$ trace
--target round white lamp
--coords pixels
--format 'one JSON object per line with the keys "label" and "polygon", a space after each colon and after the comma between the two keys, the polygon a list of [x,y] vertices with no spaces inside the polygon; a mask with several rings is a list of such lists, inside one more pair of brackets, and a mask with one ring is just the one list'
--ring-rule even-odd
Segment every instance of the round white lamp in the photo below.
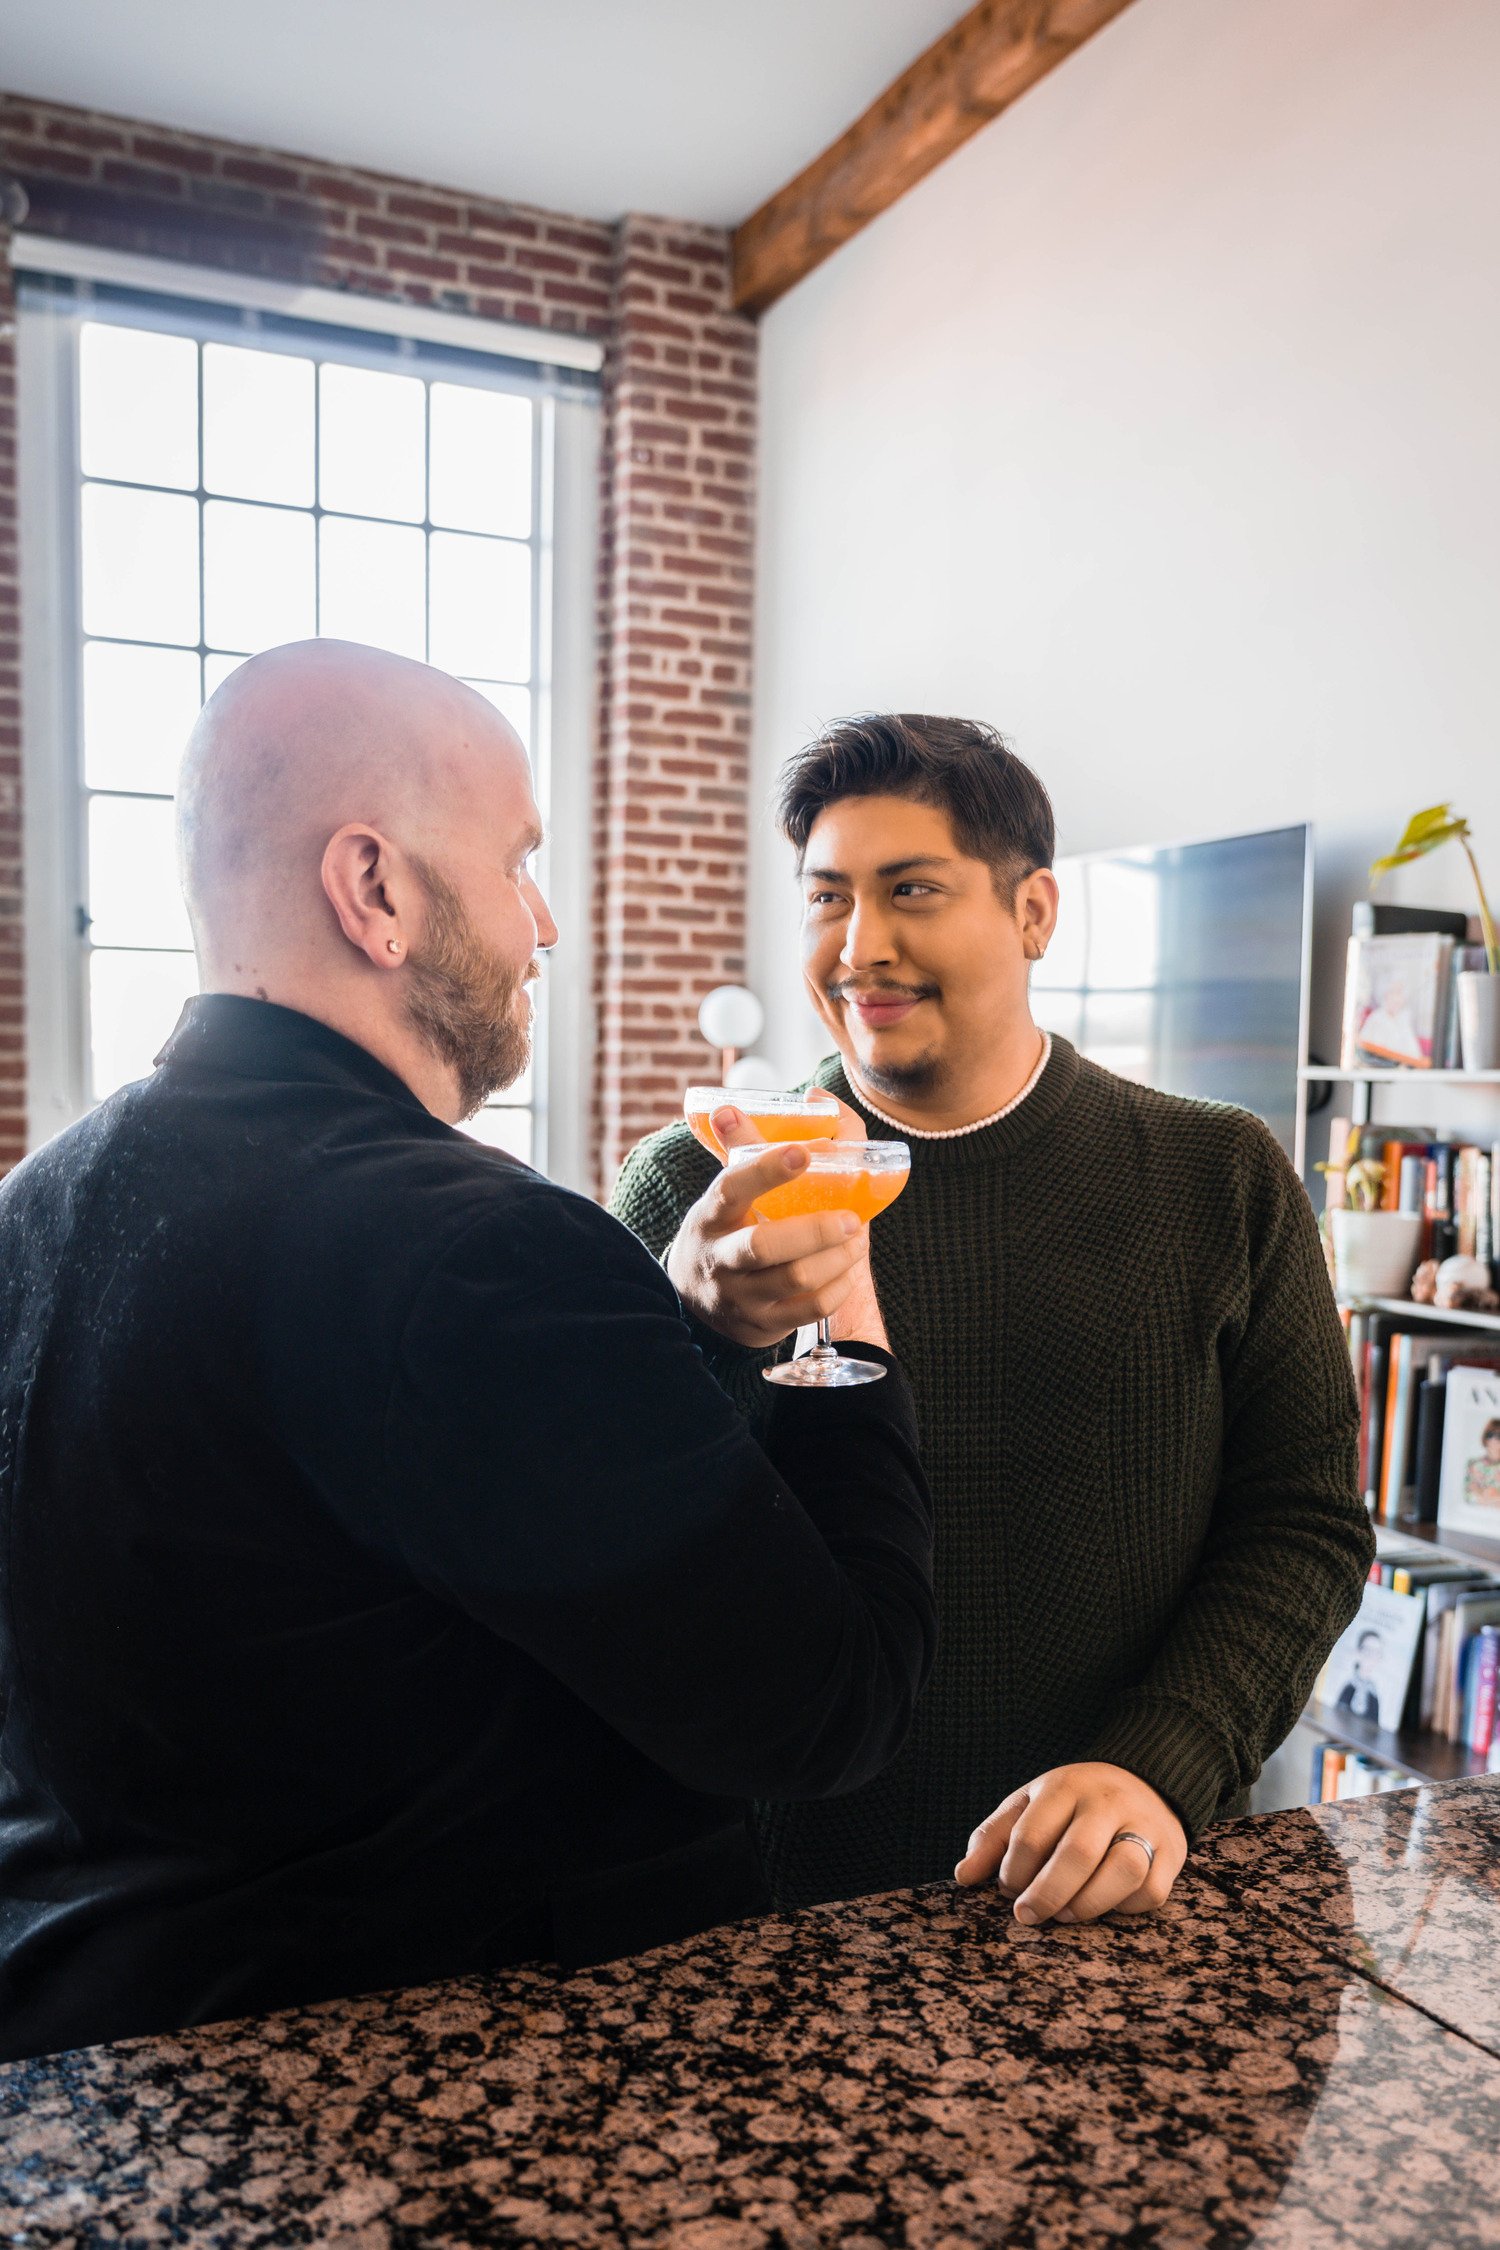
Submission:
{"label": "round white lamp", "polygon": [[765,1022],[763,1008],[752,991],[741,985],[725,985],[713,989],[703,999],[697,1016],[700,1032],[710,1046],[719,1050],[725,1083],[738,1055],[758,1038]]}

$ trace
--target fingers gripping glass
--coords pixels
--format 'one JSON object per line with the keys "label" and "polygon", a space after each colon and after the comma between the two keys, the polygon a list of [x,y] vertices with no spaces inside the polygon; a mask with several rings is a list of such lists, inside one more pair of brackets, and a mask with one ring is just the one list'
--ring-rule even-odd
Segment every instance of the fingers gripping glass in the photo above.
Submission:
{"label": "fingers gripping glass", "polygon": [[[757,1198],[753,1207],[756,1217],[770,1221],[828,1211],[851,1212],[867,1225],[893,1202],[906,1186],[910,1168],[909,1145],[900,1140],[871,1142],[819,1142],[809,1146],[807,1168]],[[762,1370],[765,1381],[793,1387],[848,1387],[880,1379],[887,1370],[876,1362],[844,1357],[833,1347],[826,1318],[818,1323],[818,1345],[803,1357]],[[728,1161],[731,1169],[756,1160],[764,1151],[751,1146],[730,1150]]]}
{"label": "fingers gripping glass", "polygon": [[754,1125],[765,1142],[778,1142],[826,1137],[836,1129],[840,1107],[834,1096],[815,1088],[803,1093],[691,1085],[684,1096],[684,1119],[700,1145],[723,1162],[725,1151],[712,1130],[711,1116],[721,1108],[734,1107]]}

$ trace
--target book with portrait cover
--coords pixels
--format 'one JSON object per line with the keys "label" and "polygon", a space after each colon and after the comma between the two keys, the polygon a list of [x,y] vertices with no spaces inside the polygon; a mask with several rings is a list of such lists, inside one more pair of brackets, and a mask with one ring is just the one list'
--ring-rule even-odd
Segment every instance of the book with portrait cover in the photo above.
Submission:
{"label": "book with portrait cover", "polygon": [[1440,1047],[1445,1025],[1448,968],[1453,948],[1452,938],[1438,933],[1351,938],[1348,949],[1341,1061],[1341,1069],[1364,1067],[1430,1069],[1441,1060]]}
{"label": "book with portrait cover", "polygon": [[1440,1529],[1500,1541],[1500,1370],[1478,1366],[1456,1365],[1448,1371],[1439,1480],[1437,1522]]}
{"label": "book with portrait cover", "polygon": [[1401,1725],[1423,1626],[1426,1603],[1423,1590],[1404,1595],[1375,1583],[1366,1583],[1357,1615],[1336,1643],[1313,1689],[1314,1700],[1335,1712],[1342,1711],[1393,1732]]}

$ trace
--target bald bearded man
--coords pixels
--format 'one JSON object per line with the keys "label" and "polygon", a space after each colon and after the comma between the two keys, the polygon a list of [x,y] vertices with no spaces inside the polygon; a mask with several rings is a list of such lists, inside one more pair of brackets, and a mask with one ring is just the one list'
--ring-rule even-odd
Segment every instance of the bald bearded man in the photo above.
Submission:
{"label": "bald bearded man", "polygon": [[[453,1129],[526,1063],[535,957],[557,934],[529,867],[541,833],[521,745],[484,699],[423,666],[329,642],[251,659],[211,699],[188,747],[179,790],[181,861],[203,982],[149,1080],[124,1089],[0,1185],[0,2048],[9,2057],[536,1958],[598,1960],[764,1904],[744,1800],[846,1790],[874,1774],[899,1745],[934,1646],[929,1519],[905,1380],[888,1356],[870,1284],[856,1281],[842,1329],[888,1378],[832,1395],[780,1393],[761,1450],[700,1362],[664,1274],[614,1219]],[[743,1228],[750,1199],[806,1159],[780,1150],[723,1183],[722,1226]],[[821,1220],[802,1244],[809,1280],[864,1264],[840,1220]]]}

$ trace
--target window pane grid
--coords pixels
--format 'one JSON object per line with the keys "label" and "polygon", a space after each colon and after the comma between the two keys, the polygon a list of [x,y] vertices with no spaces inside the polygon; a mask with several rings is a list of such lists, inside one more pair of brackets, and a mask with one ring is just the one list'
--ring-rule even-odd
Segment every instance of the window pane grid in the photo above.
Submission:
{"label": "window pane grid", "polygon": [[[414,368],[377,373],[316,347],[291,355],[118,322],[85,322],[80,329],[83,741],[79,775],[87,850],[84,916],[94,1099],[144,1071],[172,1023],[150,1019],[194,980],[169,863],[171,791],[159,785],[204,697],[255,648],[326,632],[422,657],[464,677],[530,739],[536,665],[538,538],[535,505],[540,420],[529,396]],[[475,1136],[529,1158],[536,1115],[531,1073],[473,1121]]]}

